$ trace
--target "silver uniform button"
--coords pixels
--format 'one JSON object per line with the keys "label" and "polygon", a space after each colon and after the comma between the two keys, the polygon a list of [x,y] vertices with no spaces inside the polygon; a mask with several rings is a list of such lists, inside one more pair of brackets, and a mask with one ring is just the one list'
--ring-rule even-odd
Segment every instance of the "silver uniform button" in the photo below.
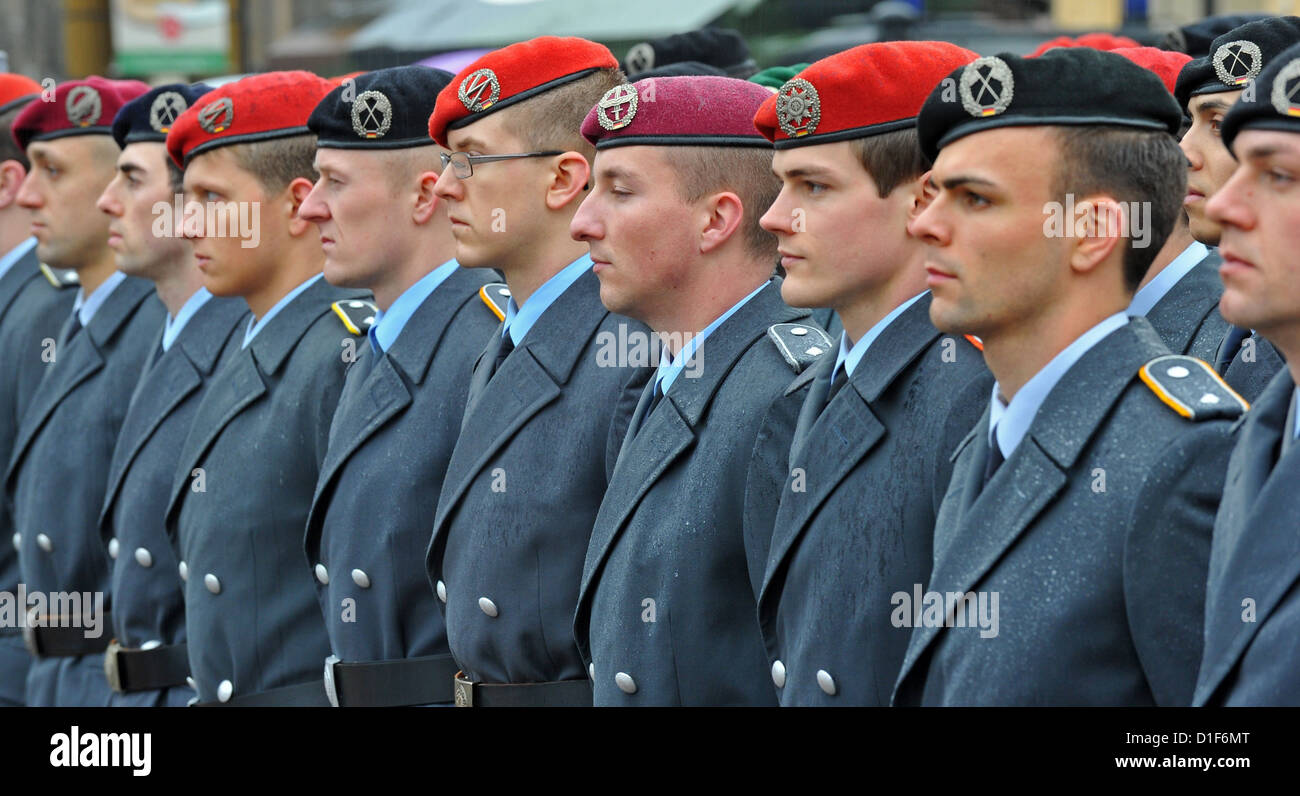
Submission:
{"label": "silver uniform button", "polygon": [[12,537],[12,542],[13,546],[16,550],[20,549],[21,543],[21,538],[22,538],[20,533],[14,533]]}
{"label": "silver uniform button", "polygon": [[808,329],[804,327],[795,327],[790,330],[792,335],[799,336],[804,336],[808,334]]}
{"label": "silver uniform button", "polygon": [[136,549],[134,556],[136,561],[141,567],[148,568],[152,566],[153,562],[151,553],[144,546]]}
{"label": "silver uniform button", "polygon": [[1185,367],[1178,365],[1176,365],[1171,367],[1166,371],[1168,376],[1175,378],[1185,378],[1190,375],[1190,371]]}
{"label": "silver uniform button", "polygon": [[155,640],[150,640],[143,643],[140,648],[142,650],[148,650],[156,648],[162,646],[161,640],[153,639]]}
{"label": "silver uniform button", "polygon": [[109,540],[107,547],[108,554],[110,558],[115,560],[118,556],[120,547],[120,543],[116,537],[114,537]]}
{"label": "silver uniform button", "polygon": [[194,680],[192,676],[187,675],[185,679],[187,685],[192,689],[196,691],[198,690],[196,681]]}
{"label": "silver uniform button", "polygon": [[779,659],[774,661],[771,667],[771,674],[773,682],[778,689],[783,688],[786,681],[786,671],[782,662]]}
{"label": "silver uniform button", "polygon": [[478,603],[481,610],[488,616],[494,618],[498,616],[498,611],[497,607],[493,601],[486,597],[480,597]]}
{"label": "silver uniform button", "polygon": [[826,670],[822,669],[817,671],[816,677],[819,687],[828,695],[833,697],[836,693],[836,685],[831,675]]}
{"label": "silver uniform button", "polygon": [[180,561],[178,564],[178,572],[182,581],[188,581],[188,577],[189,571],[186,562]]}
{"label": "silver uniform button", "polygon": [[436,586],[436,592],[439,600],[445,604],[447,600],[447,593],[445,584],[442,580],[438,580]]}
{"label": "silver uniform button", "polygon": [[615,684],[625,693],[632,696],[637,690],[637,686],[633,678],[628,674],[624,672],[618,672],[615,676]]}
{"label": "silver uniform button", "polygon": [[44,532],[37,535],[36,540],[37,544],[42,551],[49,553],[52,551],[52,540]]}
{"label": "silver uniform button", "polygon": [[219,685],[217,691],[218,700],[223,703],[228,702],[233,694],[233,683],[229,680],[223,680]]}
{"label": "silver uniform button", "polygon": [[352,569],[351,576],[356,585],[361,588],[369,588],[371,584],[368,575],[360,569]]}
{"label": "silver uniform button", "polygon": [[588,669],[589,678],[594,681],[595,679],[594,662],[589,664]]}
{"label": "silver uniform button", "polygon": [[207,589],[213,594],[219,594],[221,590],[221,584],[217,577],[213,573],[209,573],[204,576],[204,583]]}
{"label": "silver uniform button", "polygon": [[315,576],[319,583],[325,585],[329,583],[329,576],[326,568],[323,564],[319,563],[315,565],[314,570]]}

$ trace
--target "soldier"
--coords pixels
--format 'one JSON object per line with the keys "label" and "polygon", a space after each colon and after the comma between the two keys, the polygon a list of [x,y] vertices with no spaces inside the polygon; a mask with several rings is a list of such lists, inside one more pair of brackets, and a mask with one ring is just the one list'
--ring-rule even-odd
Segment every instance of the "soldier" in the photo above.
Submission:
{"label": "soldier", "polygon": [[1194,700],[1195,705],[1300,705],[1300,680],[1295,671],[1300,652],[1300,556],[1297,549],[1296,521],[1300,508],[1296,485],[1300,472],[1300,411],[1300,276],[1295,255],[1300,239],[1300,207],[1293,190],[1300,173],[1300,123],[1295,96],[1300,93],[1300,44],[1278,54],[1257,79],[1253,98],[1241,97],[1222,122],[1223,141],[1241,165],[1206,205],[1207,218],[1220,226],[1224,282],[1223,313],[1231,322],[1264,335],[1287,357],[1288,367],[1277,374],[1257,400],[1244,422],[1233,427],[1237,437],[1215,526],[1206,597],[1205,648]]}
{"label": "soldier", "polygon": [[115,706],[183,706],[196,694],[185,683],[189,671],[182,586],[176,558],[162,522],[180,451],[200,401],[218,366],[238,344],[248,306],[238,298],[215,298],[203,287],[190,244],[176,234],[169,213],[182,189],[180,169],[168,158],[164,139],[176,118],[210,88],[205,85],[170,84],[158,87],[124,105],[113,122],[113,136],[121,149],[116,176],[99,198],[98,207],[110,217],[108,241],[121,272],[151,281],[168,312],[149,345],[150,357],[134,391],[113,453],[99,527],[112,564],[113,640],[105,654],[104,665]]}
{"label": "soldier", "polygon": [[[977,58],[974,52],[939,41],[866,44],[817,62],[787,82],[760,110],[754,123],[775,142],[773,169],[783,181],[782,192],[761,222],[777,235],[787,275],[782,292],[794,306],[832,306],[846,326],[827,356],[793,383],[782,420],[796,422],[793,443],[755,454],[779,463],[778,509],[753,504],[753,498],[774,489],[751,485],[747,532],[769,516],[770,552],[761,559],[759,617],[772,678],[782,705],[888,705],[911,629],[891,623],[891,595],[928,581],[935,515],[951,474],[950,453],[980,417],[993,381],[977,348],[966,338],[941,334],[931,323],[923,262],[925,245],[907,235],[907,222],[923,206],[925,161],[918,142],[914,119],[930,89],[954,69]],[[810,384],[806,400],[789,400]]]}
{"label": "soldier", "polygon": [[[183,224],[208,290],[217,296],[241,296],[254,316],[236,333],[241,347],[212,379],[181,450],[166,515],[168,531],[178,546],[184,588],[189,662],[201,705],[326,705],[320,666],[330,649],[310,576],[303,566],[302,534],[345,373],[373,313],[367,292],[335,288],[322,279],[322,254],[317,227],[296,214],[318,176],[312,164],[316,139],[305,128],[309,113],[332,88],[325,80],[306,72],[270,72],[225,85],[196,101],[174,123],[165,142],[172,160],[183,167],[187,209]],[[205,218],[190,217],[191,209],[203,209]]]}
{"label": "soldier", "polygon": [[35,597],[25,630],[28,647],[34,656],[26,683],[28,705],[107,705],[110,693],[103,676],[102,654],[110,638],[109,561],[96,531],[114,444],[131,394],[165,312],[148,281],[118,272],[108,241],[108,217],[95,208],[95,200],[112,178],[119,149],[111,137],[112,118],[121,106],[148,89],[137,81],[110,81],[96,76],[57,85],[53,102],[31,102],[13,122],[13,135],[33,165],[19,191],[17,203],[34,211],[33,226],[39,258],[52,266],[76,269],[81,285],[71,313],[48,353],[53,361],[23,418],[11,455],[5,486],[13,505],[22,577],[30,597]]}
{"label": "soldier", "polygon": [[[934,564],[927,591],[894,597],[898,620],[915,624],[895,693],[896,704],[1189,704],[1199,659],[1209,537],[1230,447],[1229,426],[1246,406],[1202,360],[1171,354],[1145,319],[1125,316],[1134,291],[1174,223],[1186,170],[1174,137],[1182,115],[1157,76],[1116,54],[1064,47],[1030,60],[1008,54],[982,58],[953,73],[930,94],[917,119],[922,149],[935,161],[930,178],[936,195],[909,228],[930,245],[925,264],[932,293],[931,318],[941,330],[978,335],[996,382],[988,411],[956,450],[953,476],[935,523]],[[1136,208],[1149,208],[1151,246],[1138,246],[1128,227]],[[1054,225],[1064,203],[1073,207],[1066,224]]]}
{"label": "soldier", "polygon": [[457,437],[473,363],[499,322],[480,293],[490,280],[486,271],[458,268],[446,205],[432,191],[442,169],[438,149],[426,132],[437,95],[453,75],[418,65],[367,72],[328,94],[311,114],[307,125],[317,136],[316,167],[320,177],[298,214],[319,226],[325,256],[324,273],[331,284],[372,290],[379,311],[343,388],[307,524],[306,546],[333,653],[326,665],[325,688],[333,705],[384,706],[450,702],[456,666],[448,650],[445,627],[423,561],[440,484]]}
{"label": "soldier", "polygon": [[586,245],[569,237],[569,225],[587,187],[594,149],[579,133],[586,112],[623,79],[613,56],[604,46],[576,38],[542,37],[489,53],[465,68],[439,96],[428,126],[431,138],[452,151],[435,189],[446,200],[461,266],[498,269],[506,279],[504,321],[475,365],[461,431],[446,471],[427,558],[429,574],[443,608],[450,649],[460,667],[455,696],[459,705],[590,705],[593,693],[571,632],[578,588],[591,528],[629,417],[651,371],[617,343],[649,335],[643,325],[605,310]]}
{"label": "soldier", "polygon": [[767,409],[797,371],[829,349],[829,340],[808,322],[809,312],[786,307],[773,274],[776,241],[758,225],[759,214],[776,195],[768,141],[754,131],[752,117],[769,93],[757,85],[727,77],[666,77],[614,87],[588,113],[581,132],[596,148],[593,189],[571,222],[573,238],[589,243],[605,307],[648,324],[662,345],[658,371],[641,396],[593,527],[582,576],[574,633],[593,680],[595,705],[765,705],[774,703],[754,614],[741,527],[746,472],[757,432]]}
{"label": "soldier", "polygon": [[[1220,226],[1207,217],[1203,207],[1234,171],[1236,163],[1222,142],[1219,128],[1228,109],[1246,90],[1256,92],[1255,78],[1282,51],[1300,41],[1300,17],[1271,17],[1241,25],[1213,39],[1208,56],[1190,61],[1181,69],[1174,92],[1179,104],[1191,117],[1191,125],[1179,143],[1188,160],[1188,188],[1184,204],[1193,237],[1210,247],[1219,245]],[[1270,342],[1242,327],[1229,328],[1213,359],[1216,370],[1247,400],[1255,399],[1284,364]]]}
{"label": "soldier", "polygon": [[[8,462],[21,417],[50,361],[41,355],[42,341],[55,339],[63,322],[70,314],[77,287],[75,272],[56,272],[38,261],[35,238],[31,236],[31,211],[18,205],[15,198],[31,164],[11,136],[12,122],[26,105],[39,97],[41,89],[36,82],[17,74],[0,74],[0,285],[0,349],[8,353],[6,365],[0,372],[0,462]],[[24,705],[26,676],[31,656],[23,646],[20,626],[0,626],[0,706]],[[15,594],[20,580],[18,556],[19,538],[15,533],[11,508],[0,499],[0,592]]]}
{"label": "soldier", "polygon": [[[1129,315],[1145,317],[1172,352],[1192,356],[1213,363],[1229,327],[1218,311],[1218,302],[1223,288],[1218,274],[1219,258],[1204,244],[1192,237],[1186,212],[1179,212],[1174,227],[1139,286],[1128,309]],[[1190,59],[1187,55],[1146,47],[1115,49],[1114,52],[1155,73],[1172,94],[1181,69]],[[1145,245],[1153,245],[1154,241],[1146,240]]]}

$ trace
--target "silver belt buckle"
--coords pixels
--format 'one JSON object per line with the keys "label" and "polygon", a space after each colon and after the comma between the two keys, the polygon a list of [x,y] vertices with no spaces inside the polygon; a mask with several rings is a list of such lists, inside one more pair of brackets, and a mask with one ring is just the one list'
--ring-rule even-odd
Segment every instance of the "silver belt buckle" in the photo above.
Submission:
{"label": "silver belt buckle", "polygon": [[123,689],[121,684],[119,663],[117,653],[122,647],[115,639],[110,642],[104,654],[104,671],[109,687],[115,692],[122,693]]}
{"label": "silver belt buckle", "polygon": [[25,647],[33,656],[40,657],[40,652],[34,624],[38,616],[36,609],[33,607],[26,610],[26,618],[22,630],[22,635]]}
{"label": "silver belt buckle", "polygon": [[341,661],[336,655],[331,655],[325,659],[323,680],[324,684],[324,688],[329,702],[332,707],[339,707],[339,703],[334,675],[334,665]]}
{"label": "silver belt buckle", "polygon": [[474,683],[463,676],[463,672],[458,671],[454,677],[454,702],[456,707],[473,707],[473,689]]}

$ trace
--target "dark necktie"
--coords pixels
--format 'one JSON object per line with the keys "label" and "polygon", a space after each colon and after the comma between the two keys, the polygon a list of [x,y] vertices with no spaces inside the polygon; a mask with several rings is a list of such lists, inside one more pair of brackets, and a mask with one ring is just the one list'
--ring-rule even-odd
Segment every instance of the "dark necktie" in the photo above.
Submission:
{"label": "dark necktie", "polygon": [[162,339],[160,338],[158,345],[154,351],[148,367],[153,367],[161,359],[165,352],[165,351]]}
{"label": "dark necktie", "polygon": [[646,421],[656,407],[661,401],[664,394],[661,388],[661,383],[657,381],[654,383],[652,396],[644,414],[642,416],[638,427],[637,432],[644,426]]}
{"label": "dark necktie", "polygon": [[477,367],[473,372],[468,390],[465,412],[462,418],[462,429],[467,422],[472,410],[492,377],[507,357],[514,349],[514,342],[507,330],[503,328],[496,340],[496,347],[494,353],[485,352]]}
{"label": "dark necktie", "polygon": [[65,323],[61,331],[60,338],[60,346],[68,343],[82,328],[78,312],[74,310],[71,316]]}
{"label": "dark necktie", "polygon": [[987,485],[997,470],[1005,460],[994,433],[993,439],[985,465],[984,478],[983,484]]}
{"label": "dark necktie", "polygon": [[1227,332],[1216,357],[1215,369],[1220,375],[1224,374],[1239,352],[1243,341],[1250,335],[1249,329],[1233,326]]}

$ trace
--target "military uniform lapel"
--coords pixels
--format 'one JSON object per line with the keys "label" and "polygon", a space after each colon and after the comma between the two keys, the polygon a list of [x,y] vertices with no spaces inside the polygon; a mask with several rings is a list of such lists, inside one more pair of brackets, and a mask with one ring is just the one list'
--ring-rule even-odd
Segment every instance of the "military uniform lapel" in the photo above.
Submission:
{"label": "military uniform lapel", "polygon": [[1152,308],[1145,317],[1175,354],[1187,351],[1205,319],[1218,305],[1218,299],[1222,291],[1222,283],[1218,275],[1216,258],[1207,256],[1179,280]]}

